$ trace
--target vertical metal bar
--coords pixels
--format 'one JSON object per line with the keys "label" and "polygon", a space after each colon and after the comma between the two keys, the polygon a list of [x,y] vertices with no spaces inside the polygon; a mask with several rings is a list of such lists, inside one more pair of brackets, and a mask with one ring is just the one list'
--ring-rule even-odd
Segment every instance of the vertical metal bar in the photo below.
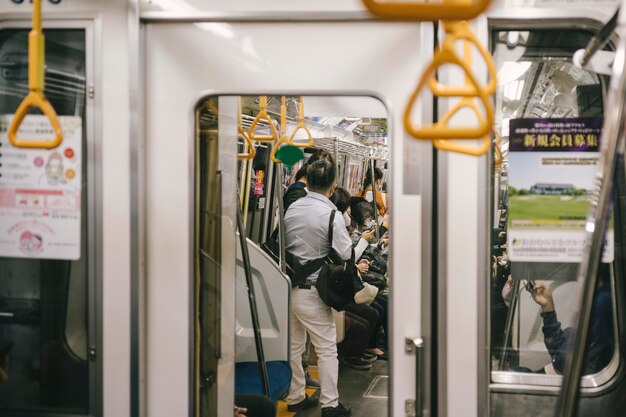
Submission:
{"label": "vertical metal bar", "polygon": [[370,168],[371,176],[370,174],[372,194],[373,199],[372,203],[375,222],[375,233],[376,241],[378,241],[380,237],[379,235],[378,216],[378,211],[376,198],[375,177],[375,163],[374,159],[370,158]]}
{"label": "vertical metal bar", "polygon": [[405,338],[405,352],[415,354],[415,392],[414,413],[410,413],[416,417],[422,417],[424,413],[424,398],[423,394],[424,378],[424,342],[423,338],[420,337],[416,338]]}
{"label": "vertical metal bar", "polygon": [[254,289],[254,285],[250,266],[250,262],[244,226],[243,224],[241,210],[237,210],[237,223],[242,254],[242,258],[247,286],[249,303],[257,355],[258,363],[265,396],[270,397],[269,382],[264,354],[260,325]]}
{"label": "vertical metal bar", "polygon": [[579,301],[581,308],[575,334],[575,344],[571,355],[566,356],[562,390],[557,404],[556,415],[563,417],[573,417],[576,411],[578,391],[582,370],[591,312],[596,284],[598,266],[601,259],[605,233],[610,215],[611,194],[616,166],[616,153],[623,154],[624,150],[624,106],[626,86],[626,76],[624,69],[626,62],[626,44],[623,39],[626,33],[621,16],[618,34],[621,40],[615,57],[606,108],[607,112],[603,128],[601,148],[600,169],[596,176],[596,191],[592,199],[585,226],[586,240],[582,261],[578,266],[577,281],[581,290]]}
{"label": "vertical metal bar", "polygon": [[338,139],[335,137],[333,137],[333,146],[334,158],[336,173],[338,179],[339,175],[339,164],[338,157],[339,159],[338,148]]}
{"label": "vertical metal bar", "polygon": [[508,355],[508,341],[510,337],[512,328],[513,321],[519,298],[520,279],[516,279],[513,284],[511,302],[507,314],[505,330],[503,339],[498,367],[499,370],[503,370],[506,364]]}
{"label": "vertical metal bar", "polygon": [[266,183],[265,192],[265,205],[263,213],[262,229],[259,242],[266,242],[272,229],[270,216],[271,212],[271,208],[273,207],[272,200],[272,194],[274,183],[273,183],[275,163],[268,157],[268,162],[266,166],[265,185]]}
{"label": "vertical metal bar", "polygon": [[278,226],[279,236],[279,265],[283,273],[286,273],[285,246],[284,214],[283,199],[283,168],[281,165],[277,165],[277,181],[275,193],[277,203],[279,210],[279,222]]}

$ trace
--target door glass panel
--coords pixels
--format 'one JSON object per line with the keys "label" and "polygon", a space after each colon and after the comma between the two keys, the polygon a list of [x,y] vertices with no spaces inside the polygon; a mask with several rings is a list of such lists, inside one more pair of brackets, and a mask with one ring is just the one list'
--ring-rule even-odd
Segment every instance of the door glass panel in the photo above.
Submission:
{"label": "door glass panel", "polygon": [[[316,287],[292,289],[290,278],[282,273],[271,245],[278,233],[279,224],[287,224],[286,245],[299,241],[306,242],[316,233],[311,229],[300,239],[293,238],[278,201],[283,202],[283,210],[298,210],[298,198],[319,193],[307,180],[307,164],[322,158],[335,172],[336,186],[343,189],[323,198],[336,204],[343,231],[347,250],[354,248],[362,269],[361,277],[371,286],[371,300],[361,304],[352,303],[343,313],[332,315],[329,308],[323,312],[329,320],[319,332],[329,332],[339,355],[338,399],[355,410],[367,408],[372,415],[386,415],[388,407],[387,301],[389,277],[386,266],[390,247],[388,214],[390,198],[386,184],[390,170],[386,108],[379,100],[369,97],[285,96],[283,109],[281,96],[222,96],[206,98],[198,104],[196,141],[198,182],[198,270],[196,291],[200,291],[196,308],[198,320],[196,337],[198,350],[196,393],[199,397],[199,415],[214,415],[216,387],[202,382],[218,372],[219,341],[220,311],[220,279],[226,279],[220,269],[220,198],[226,191],[237,195],[246,237],[256,307],[272,400],[288,394],[291,377],[290,354],[305,345],[305,330],[296,317],[303,312],[294,310],[294,293],[316,294]],[[247,283],[240,244],[237,239],[235,342],[235,404],[246,407],[240,394],[263,392]],[[236,141],[239,154],[251,154],[251,149],[237,127],[253,138],[272,136],[275,127],[277,138],[254,142],[254,157],[237,161],[238,189],[220,190],[219,164],[234,162],[234,158],[218,162],[218,142]],[[314,347],[301,352],[296,364],[308,363],[308,376],[319,381],[318,364]],[[284,163],[273,163],[272,154],[278,137],[299,146],[282,148],[275,156]],[[308,226],[316,217],[307,213],[304,223]],[[328,220],[324,220],[322,236],[326,237]],[[279,409],[288,407],[284,401],[279,401]],[[307,394],[313,395],[316,388],[307,388]],[[284,110],[285,123],[281,125],[281,114]],[[265,109],[267,116],[257,117]]]}
{"label": "door glass panel", "polygon": [[[533,31],[498,31],[493,33],[494,58],[498,69],[498,86],[496,94],[496,129],[498,150],[493,177],[494,184],[491,264],[490,325],[492,383],[516,383],[543,386],[560,385],[564,358],[572,341],[570,337],[578,310],[576,274],[582,246],[581,234],[593,186],[603,112],[604,78],[573,66],[571,59],[575,51],[586,46],[591,34],[580,31],[537,30]],[[598,386],[609,380],[616,370],[618,359],[615,329],[614,272],[611,264],[603,264],[600,270],[601,282],[597,288],[588,359],[582,386]]]}
{"label": "door glass panel", "polygon": [[[50,413],[89,413],[90,369],[88,362],[89,314],[89,297],[88,288],[92,279],[88,270],[88,223],[87,206],[88,196],[86,160],[85,93],[85,30],[45,30],[46,45],[45,94],[60,116],[79,116],[82,120],[82,184],[79,184],[81,197],[80,256],[76,261],[32,258],[0,257],[0,415],[14,411]],[[28,91],[27,29],[7,29],[0,32],[0,114],[12,114]],[[67,215],[61,210],[24,209],[23,216],[34,218]],[[61,144],[56,161],[77,157]],[[12,152],[8,143],[3,143],[0,152],[7,156]],[[8,162],[5,157],[5,163],[0,164],[0,174],[7,172]],[[7,235],[6,222],[0,222],[3,227],[0,238]],[[3,185],[11,188],[11,179],[5,176]]]}

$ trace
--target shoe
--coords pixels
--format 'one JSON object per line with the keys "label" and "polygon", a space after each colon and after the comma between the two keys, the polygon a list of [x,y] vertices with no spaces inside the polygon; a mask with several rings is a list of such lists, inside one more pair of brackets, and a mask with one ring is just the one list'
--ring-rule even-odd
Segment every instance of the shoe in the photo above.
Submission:
{"label": "shoe", "polygon": [[372,367],[371,363],[370,363],[362,358],[358,357],[342,357],[342,359],[341,360],[343,364],[353,368],[353,369],[366,370],[371,369]]}
{"label": "shoe", "polygon": [[373,363],[374,362],[378,359],[377,355],[372,354],[368,352],[364,352],[363,356],[362,357],[363,360],[369,363]]}
{"label": "shoe", "polygon": [[368,350],[369,352],[378,356],[380,356],[384,354],[384,353],[385,352],[378,348],[372,348]]}
{"label": "shoe", "polygon": [[317,380],[311,377],[309,373],[307,371],[305,374],[305,384],[307,388],[320,388],[320,382]]}
{"label": "shoe", "polygon": [[287,406],[288,411],[291,412],[296,412],[311,408],[317,406],[318,402],[319,401],[317,397],[310,397],[305,395],[305,399],[302,401],[296,404],[291,404]]}
{"label": "shoe", "polygon": [[351,415],[351,409],[349,406],[345,406],[339,402],[339,405],[335,407],[325,407],[321,409],[321,417],[346,417]]}

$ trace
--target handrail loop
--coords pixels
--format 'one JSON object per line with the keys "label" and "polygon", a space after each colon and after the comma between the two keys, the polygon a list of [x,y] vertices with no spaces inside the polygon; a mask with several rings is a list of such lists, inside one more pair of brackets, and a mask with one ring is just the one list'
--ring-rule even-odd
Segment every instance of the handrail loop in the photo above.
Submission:
{"label": "handrail loop", "polygon": [[[444,21],[443,25],[445,32],[449,35],[444,41],[442,48],[447,47],[452,54],[457,58],[455,43],[459,40],[464,40],[464,55],[466,59],[472,56],[472,45],[476,48],[486,64],[488,73],[488,81],[486,85],[482,87],[488,95],[494,94],[496,90],[496,68],[489,52],[481,44],[478,38],[472,31],[469,23],[465,21],[459,22],[450,22]],[[440,84],[434,76],[429,80],[429,89],[438,97],[453,97],[457,96],[466,97],[475,97],[478,93],[476,89],[471,84],[467,84],[460,86],[448,86]]]}
{"label": "handrail loop", "polygon": [[[304,97],[300,96],[299,109],[298,118],[298,122],[294,130],[289,138],[289,145],[290,145],[302,148],[306,148],[314,146],[314,139],[311,133],[307,127],[304,122],[304,113],[303,98]],[[306,133],[308,137],[308,142],[294,142],[296,132],[302,128]]]}
{"label": "handrail loop", "polygon": [[[267,96],[259,96],[259,105],[260,109],[259,112],[253,121],[248,131],[249,138],[253,141],[273,141],[277,139],[278,133],[274,125],[274,121],[270,117],[267,112]],[[257,136],[255,133],[255,129],[257,125],[261,120],[265,120],[268,124],[270,129],[270,135],[263,135]]]}
{"label": "handrail loop", "polygon": [[[243,130],[241,117],[242,113],[241,100],[241,96],[238,99],[238,128],[237,126],[238,135],[242,136],[244,140],[244,153],[237,153],[237,160],[249,160],[254,158],[256,154],[256,149],[253,143],[247,133]],[[247,152],[245,151],[247,147]]]}
{"label": "handrail loop", "polygon": [[[41,19],[41,0],[34,0],[33,7],[32,29],[28,37],[28,58],[29,92],[17,109],[12,120],[8,130],[8,138],[13,146],[21,148],[34,148],[53,149],[60,145],[63,140],[63,133],[55,109],[44,95],[45,65],[45,44]],[[54,131],[54,140],[30,140],[17,138],[17,132],[25,117],[34,108],[39,108],[48,119]]]}
{"label": "handrail loop", "polygon": [[[414,138],[422,140],[431,140],[436,148],[475,156],[480,156],[487,152],[490,147],[490,135],[495,117],[494,109],[489,96],[495,92],[496,84],[496,71],[492,58],[480,44],[467,22],[444,22],[444,27],[448,36],[443,42],[440,49],[436,53],[432,61],[423,73],[416,88],[410,98],[404,113],[404,124],[406,129]],[[435,97],[456,97],[460,98],[437,123],[415,126],[411,119],[413,109],[422,90],[427,84]],[[465,75],[465,84],[461,86],[448,86],[442,85],[434,78],[438,67],[446,64],[453,64],[461,68]],[[472,45],[476,47],[487,64],[489,79],[487,85],[480,85],[471,70],[472,60]],[[447,127],[448,122],[463,108],[468,108],[476,114],[477,127]],[[450,141],[450,139],[464,140],[481,139],[479,147]],[[464,54],[462,58],[457,55],[455,42],[460,40],[464,42]],[[484,116],[477,102],[481,103],[484,110]]]}
{"label": "handrail loop", "polygon": [[274,163],[281,163],[282,161],[276,157],[276,153],[280,147],[284,143],[289,144],[289,139],[286,135],[286,97],[282,95],[281,100],[281,113],[280,130],[280,134],[279,138],[275,143],[272,149],[271,158]]}
{"label": "handrail loop", "polygon": [[471,2],[455,0],[444,0],[437,4],[421,2],[380,2],[376,0],[363,0],[363,2],[370,12],[382,17],[393,18],[409,18],[422,21],[451,20],[469,20],[475,18],[486,10],[490,3],[490,0],[475,0]]}

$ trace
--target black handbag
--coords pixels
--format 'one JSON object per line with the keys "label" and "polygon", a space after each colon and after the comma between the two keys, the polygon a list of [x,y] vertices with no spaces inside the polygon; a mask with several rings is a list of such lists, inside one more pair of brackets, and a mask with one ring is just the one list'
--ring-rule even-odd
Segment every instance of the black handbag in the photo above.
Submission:
{"label": "black handbag", "polygon": [[330,249],[328,255],[324,258],[322,268],[316,282],[316,288],[320,297],[324,303],[338,311],[342,311],[347,304],[354,303],[354,295],[363,288],[363,284],[359,276],[354,260],[354,251],[352,251],[351,259],[347,261],[343,261],[332,245],[333,237],[333,227],[336,210],[333,210],[330,216],[328,238]]}

